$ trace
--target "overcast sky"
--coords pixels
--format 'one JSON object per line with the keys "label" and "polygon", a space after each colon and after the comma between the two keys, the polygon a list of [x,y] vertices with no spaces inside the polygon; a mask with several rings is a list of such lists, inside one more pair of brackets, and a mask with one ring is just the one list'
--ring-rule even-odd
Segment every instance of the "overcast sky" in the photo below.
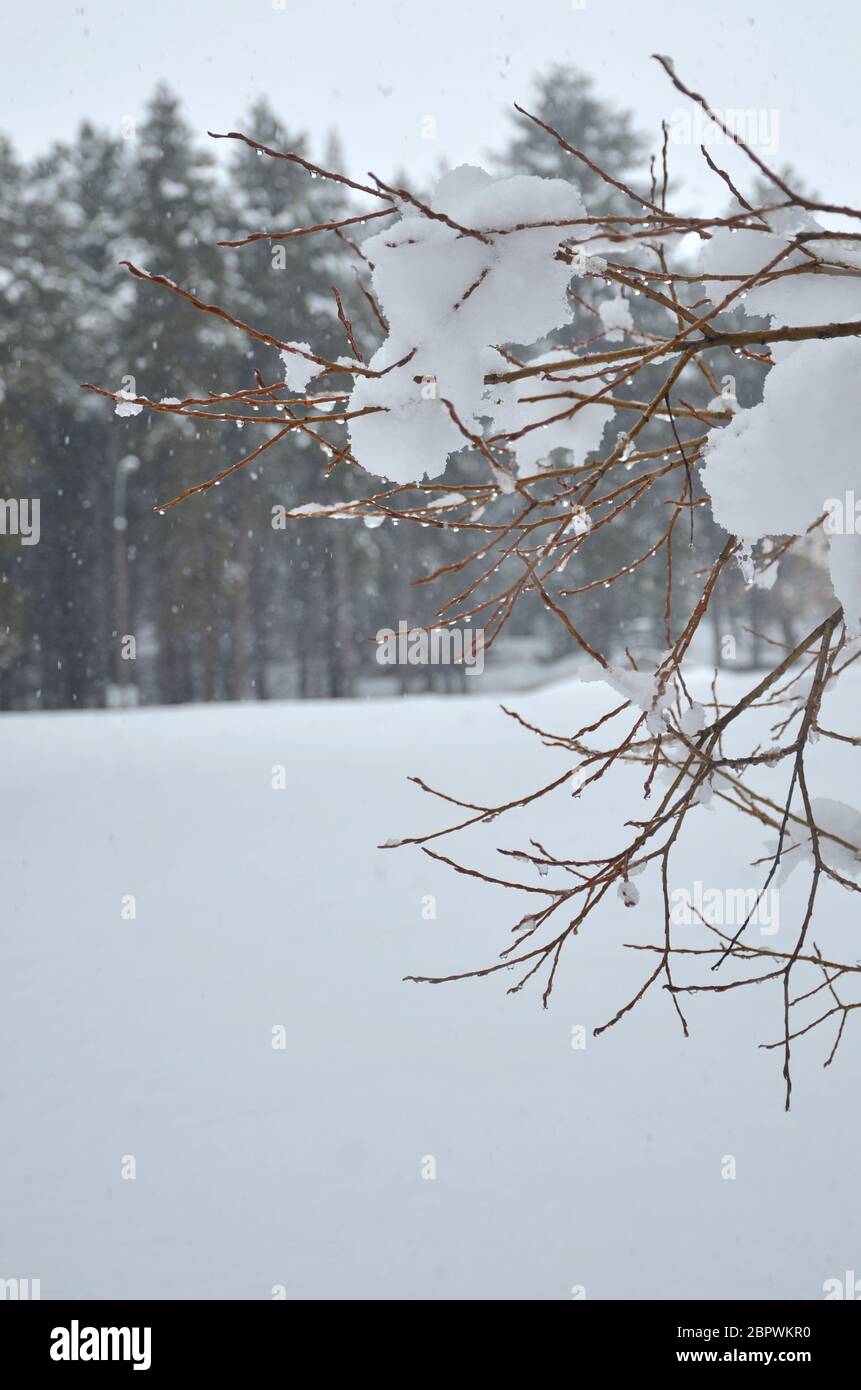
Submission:
{"label": "overcast sky", "polygon": [[[0,0],[3,10],[0,91],[0,126],[26,155],[43,149],[54,139],[71,137],[84,116],[119,131],[126,116],[138,117],[156,81],[164,79],[183,96],[188,117],[197,130],[234,128],[255,96],[267,94],[288,126],[309,130],[319,154],[328,128],[339,129],[352,175],[408,169],[426,181],[442,156],[451,163],[480,162],[484,148],[501,143],[504,110],[516,99],[528,104],[531,76],[562,60],[592,73],[599,93],[635,110],[640,126],[655,133],[682,103],[650,53],[671,54],[680,75],[721,110],[752,109],[761,113],[763,140],[780,139],[776,162],[790,162],[828,200],[861,204],[857,103],[861,13],[857,0],[718,0],[444,0],[133,0],[42,1],[31,5]],[[687,184],[686,202],[701,204],[713,182],[693,147],[673,144],[673,169]],[[436,121],[436,139],[424,139],[429,115]]]}

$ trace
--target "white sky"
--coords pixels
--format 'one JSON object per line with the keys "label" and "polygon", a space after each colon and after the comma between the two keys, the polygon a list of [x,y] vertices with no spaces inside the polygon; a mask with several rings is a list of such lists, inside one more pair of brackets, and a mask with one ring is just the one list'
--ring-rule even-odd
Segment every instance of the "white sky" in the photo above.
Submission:
{"label": "white sky", "polygon": [[[592,73],[599,93],[635,110],[641,127],[653,132],[683,104],[650,53],[668,53],[687,84],[705,93],[717,109],[752,108],[779,116],[779,163],[791,162],[826,199],[861,204],[861,172],[856,111],[861,10],[856,0],[715,0],[584,0],[515,0],[196,0],[42,0],[37,4],[1,0],[0,125],[24,155],[44,149],[53,139],[71,137],[84,116],[118,130],[125,116],[138,116],[157,79],[164,79],[183,96],[188,117],[198,130],[235,128],[254,96],[267,94],[287,125],[311,131],[318,156],[329,127],[340,130],[351,174],[362,178],[370,167],[385,177],[400,166],[427,180],[442,155],[452,163],[480,162],[484,148],[501,143],[502,111],[516,99],[528,105],[531,74],[568,60]],[[672,146],[672,169],[686,184],[686,203],[702,203],[715,182],[694,149]],[[422,138],[422,120],[430,114],[437,120],[437,139]],[[721,163],[738,170],[737,155],[724,147],[714,151]]]}

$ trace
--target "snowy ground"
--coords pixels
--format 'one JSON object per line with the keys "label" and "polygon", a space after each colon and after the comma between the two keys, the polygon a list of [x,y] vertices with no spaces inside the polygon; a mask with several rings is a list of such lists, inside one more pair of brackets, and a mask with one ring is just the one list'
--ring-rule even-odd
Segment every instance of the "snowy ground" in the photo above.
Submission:
{"label": "snowy ground", "polygon": [[[859,1035],[852,1019],[835,1066],[821,1070],[834,1030],[796,1046],[794,1112],[784,1115],[779,1056],[755,1046],[779,1035],[778,993],[770,987],[688,1002],[693,1037],[683,1040],[666,993],[656,991],[615,1030],[590,1038],[645,977],[646,958],[619,943],[659,938],[658,891],[641,876],[642,904],[627,911],[615,896],[567,953],[547,1013],[534,990],[506,997],[507,976],[431,988],[400,982],[405,973],[445,973],[490,962],[523,908],[512,896],[453,874],[415,849],[376,851],[379,841],[443,824],[447,812],[404,780],[412,772],[452,792],[484,800],[528,789],[566,764],[501,715],[493,698],[459,698],[2,717],[0,735],[7,826],[2,845],[4,1126],[0,1276],[41,1278],[42,1296],[266,1298],[281,1284],[290,1298],[565,1299],[581,1284],[590,1298],[821,1298],[824,1281],[861,1267],[859,1204]],[[438,846],[466,862],[491,863],[491,845],[517,846],[531,832],[561,853],[609,845],[620,794],[602,783],[589,800],[564,793],[511,823],[500,819],[472,840]],[[681,847],[689,879],[734,886],[759,882],[748,862],[763,851],[758,827],[701,809]],[[570,728],[606,706],[602,687],[566,684],[516,700],[518,710],[549,727]],[[851,801],[858,765],[852,749],[818,746],[814,790]],[[857,906],[826,896],[822,923],[832,942],[857,933]],[[807,879],[799,868],[781,902],[784,941]],[[571,1049],[572,1027],[589,1027],[586,1049]],[[857,711],[858,684],[832,698]],[[287,1050],[272,1050],[272,1027],[287,1028]],[[286,790],[271,789],[274,764],[286,767]],[[121,900],[136,895],[137,919],[123,920]],[[437,896],[436,920],[422,919],[425,894]],[[737,1179],[721,1178],[724,1156],[735,1156]],[[125,1155],[137,1163],[133,1182],[120,1176]],[[427,1155],[436,1158],[436,1180],[421,1177]],[[633,815],[639,771],[628,774]]]}

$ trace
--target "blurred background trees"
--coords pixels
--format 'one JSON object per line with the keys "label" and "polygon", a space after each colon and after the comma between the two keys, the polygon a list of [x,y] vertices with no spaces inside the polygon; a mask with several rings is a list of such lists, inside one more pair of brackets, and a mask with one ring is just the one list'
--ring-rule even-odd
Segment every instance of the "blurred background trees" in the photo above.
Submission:
{"label": "blurred background trees", "polygon": [[[118,263],[126,258],[228,308],[244,321],[333,357],[349,351],[331,293],[338,286],[365,354],[372,352],[381,332],[356,285],[354,271],[366,269],[356,248],[333,234],[228,250],[215,243],[250,233],[324,222],[351,211],[345,190],[239,145],[220,163],[185,123],[177,97],[159,87],[140,125],[112,135],[84,123],[74,140],[25,165],[0,137],[0,495],[40,499],[41,543],[25,547],[15,535],[0,535],[0,709],[90,707],[119,702],[124,690],[141,703],[296,697],[332,698],[390,688],[483,688],[438,668],[385,676],[373,657],[377,629],[431,621],[436,604],[457,589],[411,583],[466,551],[466,536],[432,528],[325,521],[272,526],[272,507],[361,496],[367,480],[344,464],[323,475],[328,455],[300,431],[225,484],[159,516],[155,504],[214,474],[259,442],[253,433],[150,413],[118,419],[110,402],[79,390],[83,380],[150,396],[194,396],[278,379],[283,369],[275,351],[246,339],[163,290],[134,280]],[[596,586],[570,603],[580,629],[602,646],[646,656],[663,649],[664,568],[659,562],[605,591],[599,580],[644,550],[649,528],[633,508],[622,526],[602,529],[578,552],[576,583]],[[526,106],[618,178],[643,192],[649,185],[648,142],[629,116],[598,100],[586,76],[558,68],[539,79]],[[711,649],[699,653],[706,663],[727,660],[726,634],[736,643],[728,664],[756,664],[763,635],[788,640],[823,583],[814,544],[785,561],[775,590],[746,589],[739,572],[728,577],[715,604]],[[626,199],[567,155],[539,128],[519,117],[488,162],[495,171],[578,179],[590,211],[631,211]],[[536,600],[520,606],[486,665],[516,683],[538,683],[568,650],[563,630]],[[340,167],[336,136],[319,152],[261,101],[236,125],[256,140]],[[696,509],[697,549],[678,544],[674,585],[693,585],[724,542],[705,507]],[[555,340],[570,343],[602,333],[595,306],[611,292],[598,280],[581,293],[574,324]],[[764,369],[729,353],[714,362],[715,375],[733,374],[742,406],[760,399]],[[667,310],[638,303],[637,329],[667,333]],[[713,392],[701,379],[684,385],[691,401],[704,406]],[[135,638],[135,660],[123,667],[120,647],[126,634]],[[469,475],[456,457],[445,474],[452,487]],[[654,424],[646,448],[659,443],[664,425]]]}

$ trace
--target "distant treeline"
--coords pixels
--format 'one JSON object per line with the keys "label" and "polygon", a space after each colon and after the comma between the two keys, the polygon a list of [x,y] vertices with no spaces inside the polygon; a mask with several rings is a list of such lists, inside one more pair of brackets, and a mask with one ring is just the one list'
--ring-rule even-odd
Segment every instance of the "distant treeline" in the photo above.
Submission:
{"label": "distant treeline", "polygon": [[[219,165],[184,122],[176,97],[160,87],[138,126],[110,132],[84,124],[74,140],[27,164],[0,138],[0,517],[0,708],[95,707],[114,700],[122,680],[142,703],[349,695],[380,673],[371,638],[379,628],[430,621],[435,603],[457,590],[414,587],[411,581],[464,553],[467,538],[432,528],[308,521],[272,527],[273,507],[362,496],[368,478],[343,464],[324,477],[325,453],[299,431],[217,489],[158,516],[155,504],[218,472],[253,447],[253,432],[147,412],[117,417],[112,402],[79,389],[84,381],[153,398],[194,396],[255,385],[255,368],[270,382],[283,370],[276,352],[199,313],[169,292],[136,280],[118,263],[128,259],[228,308],[240,319],[335,358],[348,350],[330,289],[338,285],[362,346],[369,354],[380,339],[380,328],[356,284],[356,270],[367,272],[354,248],[331,233],[231,251],[216,244],[251,232],[322,223],[355,210],[341,189],[286,161],[261,158],[243,144]],[[607,109],[575,73],[556,72],[538,84],[537,109],[622,178],[642,173],[643,144],[626,116]],[[643,650],[663,643],[664,569],[638,570],[625,601],[599,584],[576,601],[579,629]],[[592,205],[615,195],[533,127],[504,137],[496,169],[578,177]],[[739,657],[757,654],[745,627],[791,626],[811,577],[800,561],[795,580],[756,622],[739,578],[729,583],[719,622],[738,637]],[[298,150],[336,167],[342,163],[335,137],[317,154],[262,101],[238,125],[262,144]],[[601,530],[577,558],[583,583],[599,578],[636,553],[636,519],[617,535]],[[564,632],[538,602],[517,614],[518,632],[541,635],[547,656],[565,651]],[[699,567],[721,540],[702,507],[697,514]],[[760,373],[730,359],[749,404],[760,391]],[[696,583],[692,559],[679,555],[675,584]],[[448,469],[452,484],[467,476],[460,460]],[[428,671],[427,680],[446,688],[444,673]],[[714,629],[714,656],[720,658],[720,630]],[[588,334],[575,324],[569,341]]]}

